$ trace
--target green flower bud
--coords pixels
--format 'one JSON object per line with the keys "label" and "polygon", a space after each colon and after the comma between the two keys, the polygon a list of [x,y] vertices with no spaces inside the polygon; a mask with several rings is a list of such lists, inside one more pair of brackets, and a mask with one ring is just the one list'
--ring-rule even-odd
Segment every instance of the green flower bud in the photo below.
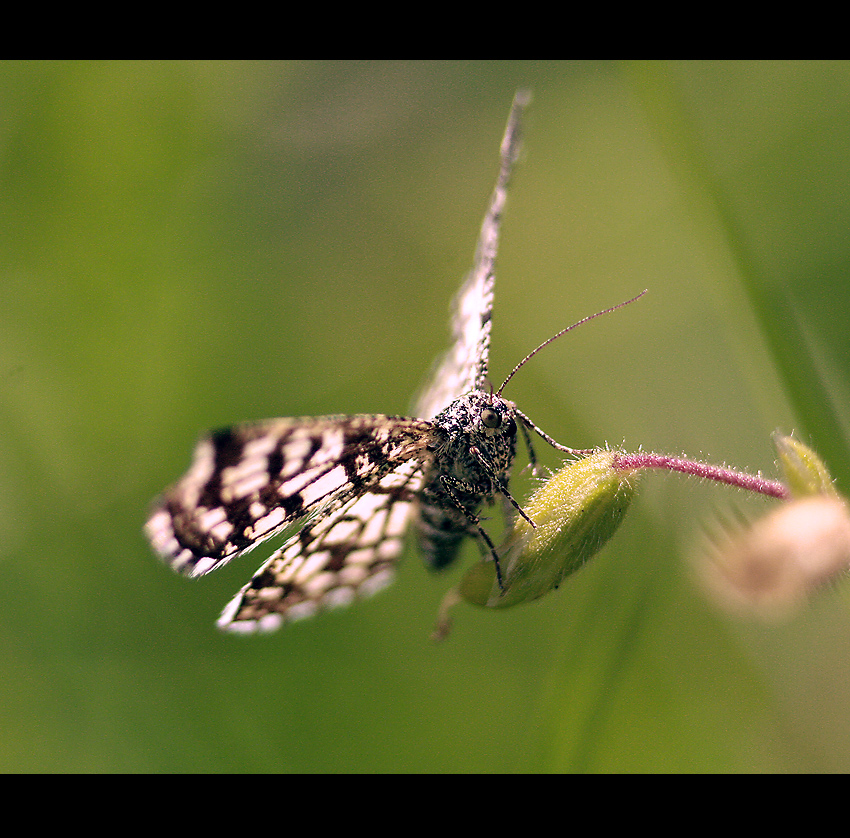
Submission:
{"label": "green flower bud", "polygon": [[827,495],[836,498],[840,497],[833,485],[832,479],[821,459],[809,448],[790,436],[784,436],[776,432],[772,436],[777,452],[780,466],[792,496],[800,498],[815,495]]}
{"label": "green flower bud", "polygon": [[499,589],[493,560],[483,561],[470,568],[458,587],[457,594],[467,602],[486,607],[502,608],[537,599],[558,586],[602,548],[618,527],[634,495],[637,471],[614,468],[615,452],[606,451],[593,454],[568,464],[539,487],[524,506],[524,511],[536,525],[534,529],[524,519],[518,518],[498,551],[503,578],[503,589]]}

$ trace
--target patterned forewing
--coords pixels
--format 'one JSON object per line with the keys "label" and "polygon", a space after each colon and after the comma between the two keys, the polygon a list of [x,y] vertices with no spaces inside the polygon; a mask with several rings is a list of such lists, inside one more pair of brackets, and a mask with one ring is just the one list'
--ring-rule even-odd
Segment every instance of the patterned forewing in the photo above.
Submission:
{"label": "patterned forewing", "polygon": [[295,522],[331,516],[378,485],[382,479],[407,462],[427,463],[426,435],[431,424],[420,420],[376,415],[285,419],[239,426],[212,434],[198,443],[190,469],[181,480],[162,495],[148,521],[145,529],[155,549],[176,571],[194,576],[202,575],[280,532]]}
{"label": "patterned forewing", "polygon": [[277,550],[224,610],[218,622],[219,628],[242,633],[276,630],[282,623],[313,616],[319,610],[346,605],[376,592],[392,581],[396,562],[403,550],[411,502],[421,488],[422,472],[418,461],[408,461],[382,477],[365,494],[351,498],[339,508],[308,523]]}

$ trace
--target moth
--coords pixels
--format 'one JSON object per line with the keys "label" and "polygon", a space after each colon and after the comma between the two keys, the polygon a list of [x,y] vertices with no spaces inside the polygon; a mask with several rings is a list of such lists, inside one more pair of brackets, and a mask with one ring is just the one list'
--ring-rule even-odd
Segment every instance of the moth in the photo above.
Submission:
{"label": "moth", "polygon": [[525,515],[507,487],[520,433],[525,438],[532,466],[536,463],[528,432],[532,430],[557,449],[573,454],[589,453],[559,445],[501,394],[506,384],[531,355],[578,323],[552,337],[520,362],[497,392],[488,383],[495,258],[508,185],[519,152],[521,119],[530,97],[522,92],[515,97],[501,145],[499,175],[485,215],[471,269],[454,302],[451,348],[435,366],[411,416],[361,415],[276,419],[219,430],[199,440],[189,471],[157,500],[145,528],[154,550],[178,572],[197,578],[279,534],[288,536],[223,611],[217,626],[236,632],[270,631],[287,622],[370,595],[391,581],[410,525],[415,529],[425,561],[436,570],[452,564],[465,537],[477,537],[496,563],[497,577],[501,580],[497,551],[478,518],[481,507],[501,496],[513,514]]}

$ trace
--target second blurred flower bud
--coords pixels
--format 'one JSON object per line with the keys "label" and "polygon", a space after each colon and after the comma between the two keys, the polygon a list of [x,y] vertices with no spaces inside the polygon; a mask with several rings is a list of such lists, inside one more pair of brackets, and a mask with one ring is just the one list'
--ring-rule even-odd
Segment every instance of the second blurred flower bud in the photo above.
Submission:
{"label": "second blurred flower bud", "polygon": [[774,439],[780,465],[792,497],[745,529],[725,533],[714,538],[712,545],[699,561],[698,572],[716,598],[727,608],[761,617],[775,618],[787,616],[824,586],[845,575],[850,566],[850,515],[846,502],[838,493],[824,464],[811,449],[791,437],[775,434]]}

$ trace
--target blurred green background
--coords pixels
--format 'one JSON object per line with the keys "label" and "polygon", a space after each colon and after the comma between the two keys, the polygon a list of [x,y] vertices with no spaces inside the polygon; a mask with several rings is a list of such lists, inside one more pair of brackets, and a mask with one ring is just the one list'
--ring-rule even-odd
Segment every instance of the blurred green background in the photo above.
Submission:
{"label": "blurred green background", "polygon": [[[536,343],[585,315],[650,289],[643,301],[582,328],[542,352],[511,382],[507,396],[560,442],[581,448],[607,443],[696,456],[774,475],[771,431],[795,432],[824,456],[844,491],[850,490],[847,448],[850,309],[850,64],[846,63],[3,63],[0,73],[0,771],[104,772],[850,771],[850,590],[844,584],[782,626],[733,621],[705,600],[688,571],[687,555],[717,511],[758,512],[769,504],[729,489],[669,475],[650,474],[621,531],[589,567],[541,602],[502,612],[458,608],[453,635],[441,646],[429,641],[439,602],[464,567],[434,577],[410,548],[394,586],[368,602],[252,640],[218,634],[214,618],[261,562],[258,554],[194,582],[177,577],[151,555],[140,531],[151,498],[186,469],[194,439],[204,429],[264,417],[341,412],[404,413],[434,355],[446,346],[448,303],[467,269],[497,168],[498,146],[514,90],[532,87],[524,156],[511,188],[498,269],[491,372],[497,384]],[[537,455],[552,468],[561,458],[541,442]],[[514,494],[525,497],[530,481],[517,479]],[[461,566],[478,556],[470,543]]]}

